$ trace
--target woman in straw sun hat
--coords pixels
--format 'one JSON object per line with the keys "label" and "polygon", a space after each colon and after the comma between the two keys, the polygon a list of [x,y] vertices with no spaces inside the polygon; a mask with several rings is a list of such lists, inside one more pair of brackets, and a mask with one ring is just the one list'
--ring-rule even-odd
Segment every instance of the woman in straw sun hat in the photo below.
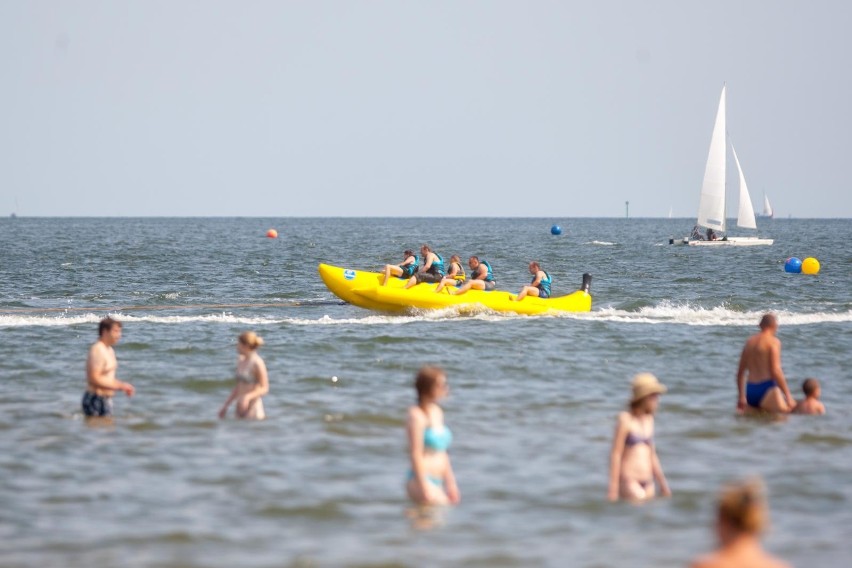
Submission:
{"label": "woman in straw sun hat", "polygon": [[632,394],[628,410],[619,414],[611,452],[610,463],[608,498],[613,501],[620,498],[635,501],[643,501],[653,498],[656,493],[655,481],[659,484],[662,495],[667,496],[671,494],[657,455],[654,440],[654,414],[658,408],[659,395],[668,390],[652,373],[639,373],[632,380]]}

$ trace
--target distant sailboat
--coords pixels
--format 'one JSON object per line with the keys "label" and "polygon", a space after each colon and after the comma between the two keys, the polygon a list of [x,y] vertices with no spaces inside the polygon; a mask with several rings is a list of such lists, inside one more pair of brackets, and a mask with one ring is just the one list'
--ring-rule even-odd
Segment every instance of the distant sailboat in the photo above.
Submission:
{"label": "distant sailboat", "polygon": [[[726,125],[726,86],[723,87],[713,131],[699,202],[699,208],[696,226],[691,236],[683,239],[682,243],[694,246],[748,246],[773,244],[773,240],[754,237],[725,237],[713,240],[707,239],[699,232],[699,226],[708,229],[708,236],[715,230],[722,232],[726,232],[726,172],[728,143]],[[742,169],[732,144],[731,150],[738,173],[739,181],[739,201],[737,226],[749,229],[756,229],[755,215]]]}
{"label": "distant sailboat", "polygon": [[668,214],[668,218],[671,219],[673,214],[673,209],[671,206]]}
{"label": "distant sailboat", "polygon": [[771,205],[768,198],[764,192],[764,203],[763,210],[759,217],[764,218],[770,218],[770,219],[774,218],[774,213]]}

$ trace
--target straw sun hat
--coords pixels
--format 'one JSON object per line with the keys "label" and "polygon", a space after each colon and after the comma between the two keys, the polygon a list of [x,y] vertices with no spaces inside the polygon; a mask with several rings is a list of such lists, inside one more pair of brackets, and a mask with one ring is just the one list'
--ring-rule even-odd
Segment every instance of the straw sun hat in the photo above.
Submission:
{"label": "straw sun hat", "polygon": [[631,403],[634,403],[648,396],[655,394],[661,394],[667,392],[667,387],[659,382],[659,381],[652,373],[641,373],[634,376],[632,383],[632,392]]}

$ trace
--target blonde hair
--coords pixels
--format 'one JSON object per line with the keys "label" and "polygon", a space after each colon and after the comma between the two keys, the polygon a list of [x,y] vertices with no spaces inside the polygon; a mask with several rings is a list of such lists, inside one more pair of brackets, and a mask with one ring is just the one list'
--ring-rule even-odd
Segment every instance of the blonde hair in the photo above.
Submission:
{"label": "blonde hair", "polygon": [[264,344],[264,340],[253,331],[247,331],[239,335],[238,341],[251,349],[256,349]]}
{"label": "blonde hair", "polygon": [[719,498],[718,509],[719,520],[740,533],[757,534],[765,530],[768,523],[768,509],[763,482],[758,478],[754,478],[727,485],[722,491]]}

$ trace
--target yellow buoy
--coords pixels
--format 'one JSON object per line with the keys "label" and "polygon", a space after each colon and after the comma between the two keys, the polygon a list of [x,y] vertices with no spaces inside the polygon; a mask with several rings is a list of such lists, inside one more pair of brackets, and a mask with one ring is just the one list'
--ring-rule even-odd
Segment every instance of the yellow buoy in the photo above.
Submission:
{"label": "yellow buoy", "polygon": [[803,260],[801,270],[803,274],[815,275],[819,273],[820,269],[820,264],[817,258],[809,257]]}

